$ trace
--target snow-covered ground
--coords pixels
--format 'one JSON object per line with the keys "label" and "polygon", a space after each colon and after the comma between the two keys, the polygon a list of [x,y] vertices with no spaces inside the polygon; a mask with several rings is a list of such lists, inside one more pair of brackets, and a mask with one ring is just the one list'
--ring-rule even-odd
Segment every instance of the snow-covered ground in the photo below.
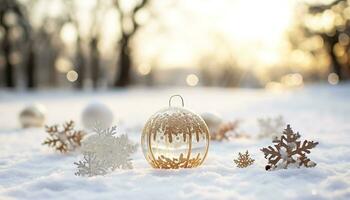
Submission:
{"label": "snow-covered ground", "polygon": [[[219,89],[215,88],[171,89],[134,89],[115,91],[90,92],[60,91],[46,91],[30,93],[16,93],[0,91],[0,199],[113,199],[117,200],[150,199],[273,199],[350,199],[350,84],[336,86],[320,85],[282,92],[248,89]],[[253,139],[239,139],[223,142],[211,142],[207,158],[203,165],[196,169],[164,170],[152,169],[144,158],[139,147],[133,158],[134,170],[118,170],[108,175],[89,178],[75,176],[76,168],[73,162],[79,160],[79,154],[62,155],[41,144],[46,136],[44,129],[21,129],[18,120],[18,114],[25,105],[35,102],[44,104],[47,108],[47,124],[61,123],[71,119],[77,122],[81,128],[81,112],[88,103],[94,101],[103,102],[111,108],[116,118],[116,122],[120,133],[127,133],[132,140],[139,143],[142,127],[151,114],[168,105],[168,98],[173,94],[181,94],[185,100],[185,107],[198,113],[213,112],[220,114],[226,121],[238,119],[244,120],[240,130],[252,136]],[[315,140],[320,143],[308,156],[318,164],[315,168],[292,169],[267,172],[264,168],[267,162],[259,148],[272,144],[269,139],[254,139],[259,131],[257,118],[282,115],[295,131],[299,131],[303,139]],[[236,168],[233,161],[239,151],[249,150],[255,160],[254,165],[244,169]]]}

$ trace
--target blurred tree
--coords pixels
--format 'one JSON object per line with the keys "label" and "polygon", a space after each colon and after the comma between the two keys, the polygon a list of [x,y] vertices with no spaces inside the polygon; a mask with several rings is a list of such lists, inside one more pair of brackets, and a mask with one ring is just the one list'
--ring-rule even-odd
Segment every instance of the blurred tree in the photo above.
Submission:
{"label": "blurred tree", "polygon": [[[58,79],[59,75],[57,72],[57,68],[58,66],[57,61],[64,48],[59,36],[60,31],[67,20],[63,18],[52,18],[45,16],[45,18],[36,29],[33,30],[35,37],[33,38],[35,42],[35,52],[37,57],[36,62],[38,70],[37,76],[38,80],[43,79],[44,85],[53,86],[57,86],[59,82]],[[35,8],[30,11],[35,12]]]}
{"label": "blurred tree", "polygon": [[101,75],[100,62],[100,53],[98,47],[98,45],[100,41],[100,32],[102,28],[101,25],[102,24],[101,20],[102,19],[98,17],[101,16],[100,13],[105,13],[107,9],[103,9],[102,5],[100,0],[97,0],[95,8],[93,10],[93,19],[92,24],[90,30],[89,38],[90,38],[89,46],[90,52],[90,62],[93,87],[96,89],[98,87],[99,81]]}
{"label": "blurred tree", "polygon": [[[26,70],[27,81],[26,86],[29,88],[33,88],[35,85],[35,57],[33,47],[33,42],[31,32],[31,27],[29,23],[28,19],[25,15],[24,9],[18,1],[14,0],[0,0],[0,26],[3,30],[4,34],[2,38],[2,48],[3,54],[5,61],[5,74],[4,72],[5,86],[8,87],[15,87],[15,64],[17,64],[16,58],[14,56],[14,44],[19,42],[15,40],[23,41],[25,46],[27,47],[26,50],[18,50],[17,54],[20,54],[21,60],[27,62],[23,64]],[[13,33],[17,25],[17,31],[21,30],[23,38],[14,38]]]}
{"label": "blurred tree", "polygon": [[10,33],[10,27],[6,21],[5,17],[7,12],[11,10],[11,1],[5,0],[1,0],[0,3],[0,24],[3,30],[2,43],[2,45],[1,43],[4,59],[5,70],[4,74],[5,86],[10,87],[15,87],[14,78],[14,67],[11,62],[10,59],[11,50]]}
{"label": "blurred tree", "polygon": [[80,36],[78,34],[76,45],[76,55],[75,60],[76,58],[75,66],[77,70],[78,76],[79,76],[77,80],[77,88],[82,89],[84,86],[84,82],[86,75],[86,64],[85,57],[82,45],[82,40]]}
{"label": "blurred tree", "polygon": [[98,86],[99,79],[100,73],[100,65],[99,67],[100,55],[98,50],[98,46],[99,36],[96,35],[92,37],[90,43],[90,60],[92,79],[93,87],[96,89]]}
{"label": "blurred tree", "polygon": [[[318,1],[312,4],[304,3],[299,8],[304,10],[302,16],[298,16],[299,19],[303,19],[302,23],[298,26],[303,30],[305,38],[294,44],[298,49],[305,44],[307,40],[315,41],[308,46],[319,44],[329,57],[331,67],[333,72],[337,74],[340,80],[342,80],[350,78],[350,61],[349,57],[350,53],[350,44],[349,40],[350,28],[350,6],[348,1],[344,0],[335,0],[329,3]],[[307,48],[314,57],[323,52],[318,50]],[[292,38],[292,40],[297,41],[297,38]],[[295,37],[300,37],[297,34]],[[322,39],[317,39],[318,37]]]}
{"label": "blurred tree", "polygon": [[28,46],[28,55],[26,65],[27,83],[27,87],[29,88],[33,88],[37,87],[36,68],[36,57],[34,44],[34,40],[32,37],[29,39]]}
{"label": "blurred tree", "polygon": [[[21,0],[26,11],[28,12],[27,17],[29,24],[31,24],[30,41],[28,45],[27,58],[27,66],[35,65],[35,73],[32,79],[36,86],[42,85],[47,86],[57,86],[58,84],[59,72],[63,72],[57,61],[64,48],[60,35],[60,33],[64,25],[68,22],[66,15],[56,15],[51,12],[50,9],[41,9],[50,7],[51,1],[37,0]],[[27,67],[28,71],[30,71],[31,67]],[[28,85],[31,79],[31,78],[28,78]]]}
{"label": "blurred tree", "polygon": [[119,56],[118,63],[119,73],[115,81],[115,86],[120,87],[127,86],[130,82],[130,74],[132,62],[131,63],[130,45],[130,41],[132,37],[136,33],[140,26],[137,22],[135,17],[138,11],[146,6],[149,0],[140,0],[130,11],[126,11],[126,9],[123,9],[119,0],[114,0],[114,4],[116,8],[119,12],[119,19],[121,27],[120,26],[121,32],[121,38],[119,42]]}
{"label": "blurred tree", "polygon": [[26,85],[28,89],[36,88],[38,83],[37,82],[37,76],[36,78],[37,72],[36,74],[37,68],[36,56],[35,51],[36,51],[35,46],[35,34],[33,29],[30,23],[29,18],[27,14],[27,10],[23,8],[22,10],[24,10],[20,16],[19,24],[20,24],[24,31],[24,36],[26,44],[26,50],[25,52],[26,56],[22,56],[26,59],[23,64],[25,69],[26,79]]}
{"label": "blurred tree", "polygon": [[75,27],[77,33],[76,44],[75,42],[76,47],[75,54],[75,67],[77,71],[78,75],[78,78],[76,84],[77,88],[80,89],[84,87],[84,82],[86,75],[87,68],[86,65],[85,55],[83,45],[83,40],[80,33],[80,24],[79,20],[77,16],[77,12],[78,8],[73,0],[68,0],[70,1],[64,1],[64,4],[65,2],[68,13],[68,22],[72,23]]}
{"label": "blurred tree", "polygon": [[[77,86],[78,88],[82,88],[85,79],[87,75],[88,69],[87,70],[88,63],[90,68],[92,85],[95,89],[99,86],[99,82],[101,74],[100,61],[100,53],[98,47],[99,43],[101,39],[101,34],[104,16],[108,8],[108,2],[106,3],[100,0],[96,0],[94,7],[91,12],[91,24],[89,24],[88,32],[87,34],[83,34],[81,22],[77,15],[79,9],[75,3],[78,1],[71,0],[69,1],[65,1],[68,12],[69,20],[75,27],[77,33],[76,50],[76,61],[75,63],[77,71],[79,75]],[[86,56],[84,50],[84,41],[88,50],[89,56]]]}
{"label": "blurred tree", "polygon": [[201,66],[202,81],[204,86],[209,86],[232,87],[236,87],[240,86],[240,82],[245,74],[245,70],[244,72],[237,63],[237,59],[234,51],[228,40],[229,38],[224,34],[215,30],[210,30],[208,35],[210,39],[212,45],[210,49],[207,49],[206,53],[203,54],[199,63],[199,66]]}

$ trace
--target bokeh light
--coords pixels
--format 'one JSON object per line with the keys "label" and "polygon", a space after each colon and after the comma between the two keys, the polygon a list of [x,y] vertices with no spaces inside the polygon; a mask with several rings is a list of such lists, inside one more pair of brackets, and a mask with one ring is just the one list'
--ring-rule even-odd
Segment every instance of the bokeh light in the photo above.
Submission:
{"label": "bokeh light", "polygon": [[147,75],[151,72],[151,68],[150,65],[144,64],[140,64],[142,65],[139,65],[137,69],[138,69],[138,72],[142,75]]}
{"label": "bokeh light", "polygon": [[75,82],[78,78],[78,73],[76,71],[72,70],[70,70],[66,75],[67,80],[71,82]]}
{"label": "bokeh light", "polygon": [[332,85],[337,85],[339,82],[339,76],[335,73],[330,73],[328,76],[328,82]]}
{"label": "bokeh light", "polygon": [[198,76],[194,74],[190,74],[186,77],[186,81],[187,85],[192,86],[196,86],[198,84],[199,80]]}
{"label": "bokeh light", "polygon": [[347,46],[349,44],[349,40],[350,40],[348,35],[345,33],[341,33],[338,37],[338,38],[340,45],[345,46]]}
{"label": "bokeh light", "polygon": [[265,86],[265,89],[270,90],[276,91],[280,91],[284,89],[284,88],[283,84],[279,83],[280,82],[270,81],[272,82],[268,82]]}
{"label": "bokeh light", "polygon": [[73,68],[72,64],[68,59],[61,57],[60,57],[56,60],[55,65],[55,67],[58,71],[62,73],[66,73],[72,69]]}
{"label": "bokeh light", "polygon": [[15,65],[19,64],[22,60],[22,56],[20,52],[19,51],[15,51],[11,53],[9,59],[10,59],[10,63],[14,65]]}
{"label": "bokeh light", "polygon": [[302,86],[303,84],[303,78],[301,74],[297,73],[292,73],[294,74],[289,74],[282,77],[281,79],[281,83],[288,87],[295,87]]}
{"label": "bokeh light", "polygon": [[63,41],[67,44],[71,44],[75,42],[77,38],[77,31],[75,27],[72,23],[65,23],[60,33],[60,36]]}

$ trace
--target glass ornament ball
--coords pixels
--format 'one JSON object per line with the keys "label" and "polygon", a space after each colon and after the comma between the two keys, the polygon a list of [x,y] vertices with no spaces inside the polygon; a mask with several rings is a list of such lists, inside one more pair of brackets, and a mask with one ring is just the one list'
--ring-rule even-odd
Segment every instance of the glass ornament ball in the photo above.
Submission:
{"label": "glass ornament ball", "polygon": [[36,104],[29,105],[24,108],[20,113],[19,116],[19,120],[23,128],[40,127],[44,126],[44,125],[46,118],[46,107],[43,105],[38,103],[34,103]]}
{"label": "glass ornament ball", "polygon": [[[184,108],[184,103],[182,97],[179,95],[175,95],[169,98],[169,107],[162,109],[151,116],[144,127],[141,139],[141,145],[145,157],[152,167],[156,168],[167,169],[192,168],[200,166],[204,161],[208,151],[210,138],[208,127],[202,118],[198,115]],[[182,101],[182,107],[171,106],[172,97],[180,97]]]}
{"label": "glass ornament ball", "polygon": [[85,107],[81,115],[82,122],[85,128],[92,131],[97,123],[99,127],[104,129],[108,128],[112,125],[113,119],[114,118],[113,113],[110,108],[106,105],[102,103],[98,102],[92,102]]}

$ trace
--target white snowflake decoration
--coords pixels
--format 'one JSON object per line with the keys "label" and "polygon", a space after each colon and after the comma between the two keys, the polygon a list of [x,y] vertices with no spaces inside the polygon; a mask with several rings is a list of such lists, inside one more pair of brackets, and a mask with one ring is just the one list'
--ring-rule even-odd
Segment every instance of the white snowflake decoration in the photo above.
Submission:
{"label": "white snowflake decoration", "polygon": [[74,165],[75,163],[78,167],[78,172],[75,173],[75,175],[80,176],[90,176],[88,177],[99,175],[104,175],[107,173],[108,169],[104,168],[106,167],[105,163],[102,162],[104,161],[100,161],[97,159],[95,154],[91,152],[88,152],[84,154],[84,158],[83,161],[75,162]]}
{"label": "white snowflake decoration", "polygon": [[95,127],[94,134],[89,137],[83,141],[81,150],[84,156],[84,160],[75,163],[78,168],[78,172],[74,173],[79,176],[88,176],[103,175],[113,171],[118,168],[125,169],[132,169],[132,164],[130,156],[136,151],[137,145],[133,144],[128,138],[125,134],[115,137],[116,133],[116,125],[111,128],[104,129]]}

